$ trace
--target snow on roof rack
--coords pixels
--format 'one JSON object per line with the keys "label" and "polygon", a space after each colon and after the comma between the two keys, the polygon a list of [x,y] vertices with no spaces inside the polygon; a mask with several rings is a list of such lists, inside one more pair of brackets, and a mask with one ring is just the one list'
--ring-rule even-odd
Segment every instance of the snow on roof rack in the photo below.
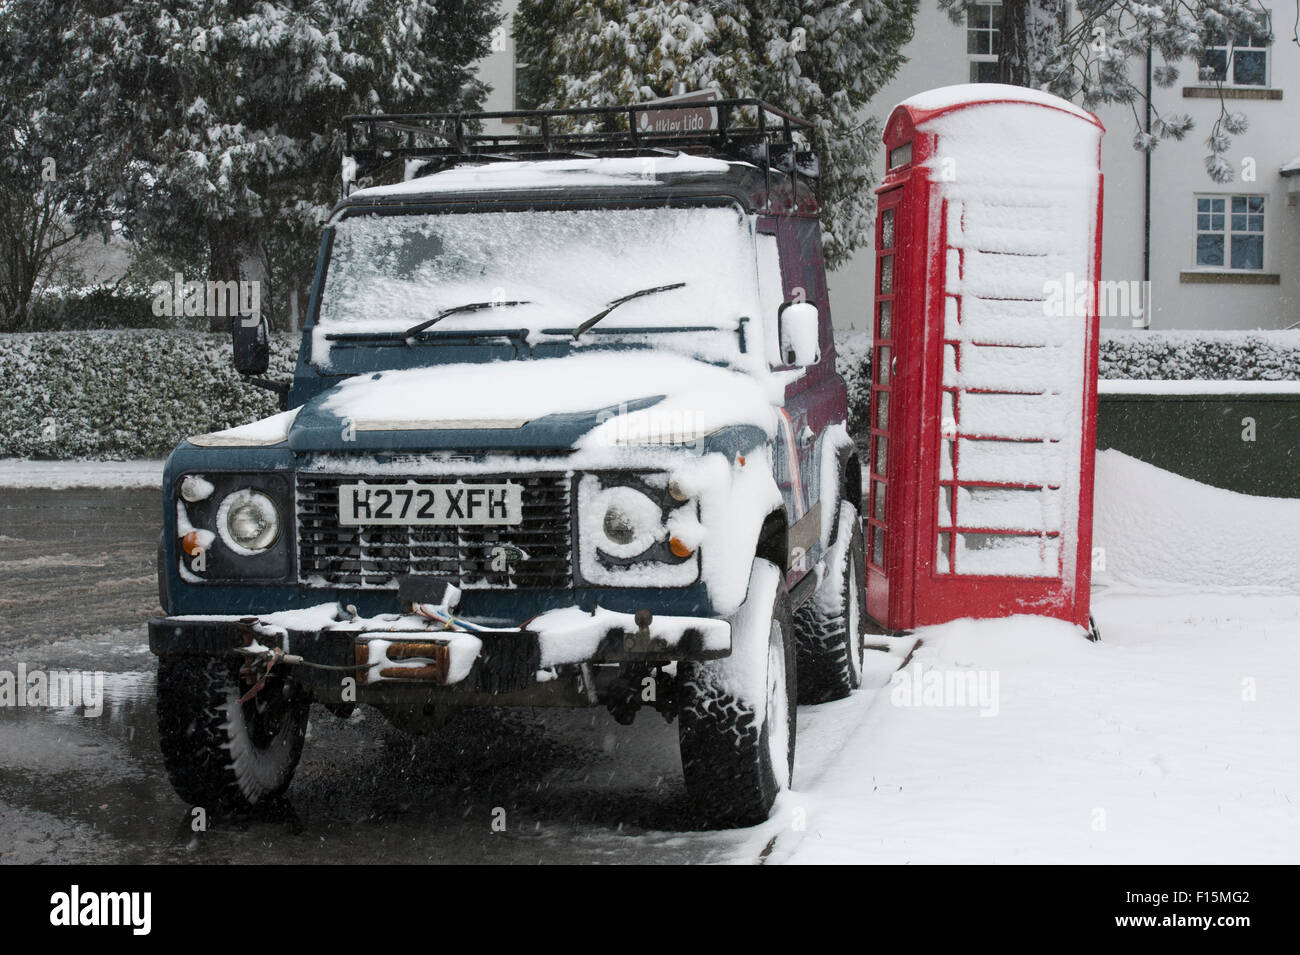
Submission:
{"label": "snow on roof rack", "polygon": [[[682,101],[564,109],[442,113],[349,115],[344,117],[343,196],[358,177],[396,160],[423,160],[434,172],[468,159],[494,161],[670,155],[679,152],[751,162],[769,174],[774,169],[817,182],[820,170],[811,148],[812,123],[756,98],[742,98],[687,103]],[[518,124],[519,132],[482,132],[485,119]]]}

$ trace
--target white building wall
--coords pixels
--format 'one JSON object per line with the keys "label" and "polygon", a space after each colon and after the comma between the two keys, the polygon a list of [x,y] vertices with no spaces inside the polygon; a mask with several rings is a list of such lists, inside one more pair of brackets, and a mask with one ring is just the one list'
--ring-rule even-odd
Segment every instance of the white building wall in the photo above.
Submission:
{"label": "white building wall", "polygon": [[[1179,84],[1168,90],[1156,90],[1155,102],[1162,113],[1191,113],[1197,124],[1183,142],[1163,141],[1152,156],[1151,294],[1150,328],[1215,329],[1281,328],[1300,321],[1300,206],[1287,197],[1287,181],[1278,174],[1279,166],[1300,154],[1300,47],[1286,40],[1283,9],[1274,31],[1282,33],[1269,52],[1269,90],[1280,91],[1281,99],[1229,99],[1228,109],[1245,113],[1251,123],[1248,132],[1235,137],[1229,159],[1238,169],[1238,181],[1221,187],[1204,170],[1205,140],[1219,112],[1218,98],[1185,98],[1184,87],[1196,86],[1196,63],[1187,61]],[[1143,154],[1132,148],[1135,120],[1128,107],[1104,107],[1098,114],[1107,130],[1102,149],[1105,196],[1103,212],[1103,282],[1140,282],[1143,277]],[[1255,274],[1209,275],[1195,267],[1196,194],[1266,195],[1264,269]],[[965,28],[952,22],[933,0],[922,0],[906,64],[866,111],[883,123],[894,105],[918,91],[970,80]],[[867,328],[873,284],[873,250],[865,247],[830,277],[833,316],[839,327]],[[1243,158],[1255,159],[1256,182],[1240,182]],[[1104,327],[1130,327],[1135,316],[1127,314],[1103,318]],[[1142,63],[1131,64],[1132,76],[1140,83]],[[876,157],[878,171],[883,172],[883,152]],[[1209,283],[1191,281],[1197,277],[1214,279]],[[1241,284],[1274,280],[1278,284]]]}
{"label": "white building wall", "polygon": [[478,63],[479,78],[491,87],[483,108],[488,111],[501,111],[515,108],[514,95],[515,71],[515,42],[511,34],[513,17],[518,7],[518,0],[501,0],[498,8],[505,16],[497,32],[493,37],[493,48],[491,53]]}

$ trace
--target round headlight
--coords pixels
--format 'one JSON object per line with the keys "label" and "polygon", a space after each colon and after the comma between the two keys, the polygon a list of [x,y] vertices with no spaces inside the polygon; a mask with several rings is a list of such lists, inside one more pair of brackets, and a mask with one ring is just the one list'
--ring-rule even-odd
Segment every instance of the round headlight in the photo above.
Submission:
{"label": "round headlight", "polygon": [[660,506],[644,494],[630,487],[614,487],[602,490],[594,503],[596,513],[601,515],[599,548],[610,557],[626,559],[638,556],[666,534]]}
{"label": "round headlight", "polygon": [[277,541],[281,527],[279,512],[271,498],[263,492],[252,489],[243,489],[227,496],[220,506],[217,517],[217,526],[224,543],[237,553],[244,555],[254,555],[265,551]]}
{"label": "round headlight", "polygon": [[608,508],[605,513],[603,520],[603,530],[606,537],[611,541],[617,544],[624,545],[631,543],[636,537],[636,529],[629,516],[615,505]]}

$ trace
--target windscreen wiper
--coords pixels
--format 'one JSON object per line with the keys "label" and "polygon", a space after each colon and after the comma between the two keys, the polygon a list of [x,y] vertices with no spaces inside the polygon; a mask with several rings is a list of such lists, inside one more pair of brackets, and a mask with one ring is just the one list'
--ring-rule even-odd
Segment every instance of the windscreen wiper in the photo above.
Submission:
{"label": "windscreen wiper", "polygon": [[682,282],[675,283],[642,289],[628,294],[611,301],[599,312],[584,321],[574,329],[572,336],[574,341],[599,322],[620,305],[635,299],[669,290],[683,287],[688,283]]}
{"label": "windscreen wiper", "polygon": [[402,337],[409,342],[424,331],[450,315],[465,312],[477,311],[490,308],[518,306],[531,303],[527,301],[490,301],[465,304],[440,311],[434,317],[409,328],[403,333]]}

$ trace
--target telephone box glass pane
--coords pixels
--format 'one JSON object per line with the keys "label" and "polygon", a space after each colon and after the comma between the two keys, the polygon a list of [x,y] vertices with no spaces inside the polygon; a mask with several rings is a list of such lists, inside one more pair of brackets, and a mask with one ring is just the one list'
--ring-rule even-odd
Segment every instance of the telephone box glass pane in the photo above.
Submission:
{"label": "telephone box glass pane", "polygon": [[877,370],[877,381],[882,386],[888,386],[890,379],[890,347],[883,347],[877,350],[876,366]]}
{"label": "telephone box glass pane", "polygon": [[893,289],[893,255],[880,256],[879,262],[880,264],[880,294],[890,294]]}
{"label": "telephone box glass pane", "polygon": [[883,568],[884,536],[884,532],[883,528],[877,527],[872,527],[872,562],[876,565]]}
{"label": "telephone box glass pane", "polygon": [[884,475],[887,464],[887,437],[878,435],[875,439],[875,472]]}
{"label": "telephone box glass pane", "polygon": [[876,520],[884,521],[885,517],[885,503],[886,485],[882,482],[877,481],[873,482],[874,486],[872,508],[873,506],[872,515]]}
{"label": "telephone box glass pane", "polygon": [[887,430],[888,426],[889,396],[889,392],[876,392],[874,396],[876,400],[876,426],[881,430]]}
{"label": "telephone box glass pane", "polygon": [[888,301],[883,301],[878,304],[879,313],[878,328],[878,339],[887,340],[891,338],[891,322],[892,302]]}
{"label": "telephone box glass pane", "polygon": [[889,209],[882,212],[881,219],[881,235],[879,248],[884,249],[891,249],[895,246],[894,233],[894,209]]}
{"label": "telephone box glass pane", "polygon": [[951,572],[951,534],[946,533],[938,535],[938,543],[936,557],[936,570],[940,573],[947,573]]}

